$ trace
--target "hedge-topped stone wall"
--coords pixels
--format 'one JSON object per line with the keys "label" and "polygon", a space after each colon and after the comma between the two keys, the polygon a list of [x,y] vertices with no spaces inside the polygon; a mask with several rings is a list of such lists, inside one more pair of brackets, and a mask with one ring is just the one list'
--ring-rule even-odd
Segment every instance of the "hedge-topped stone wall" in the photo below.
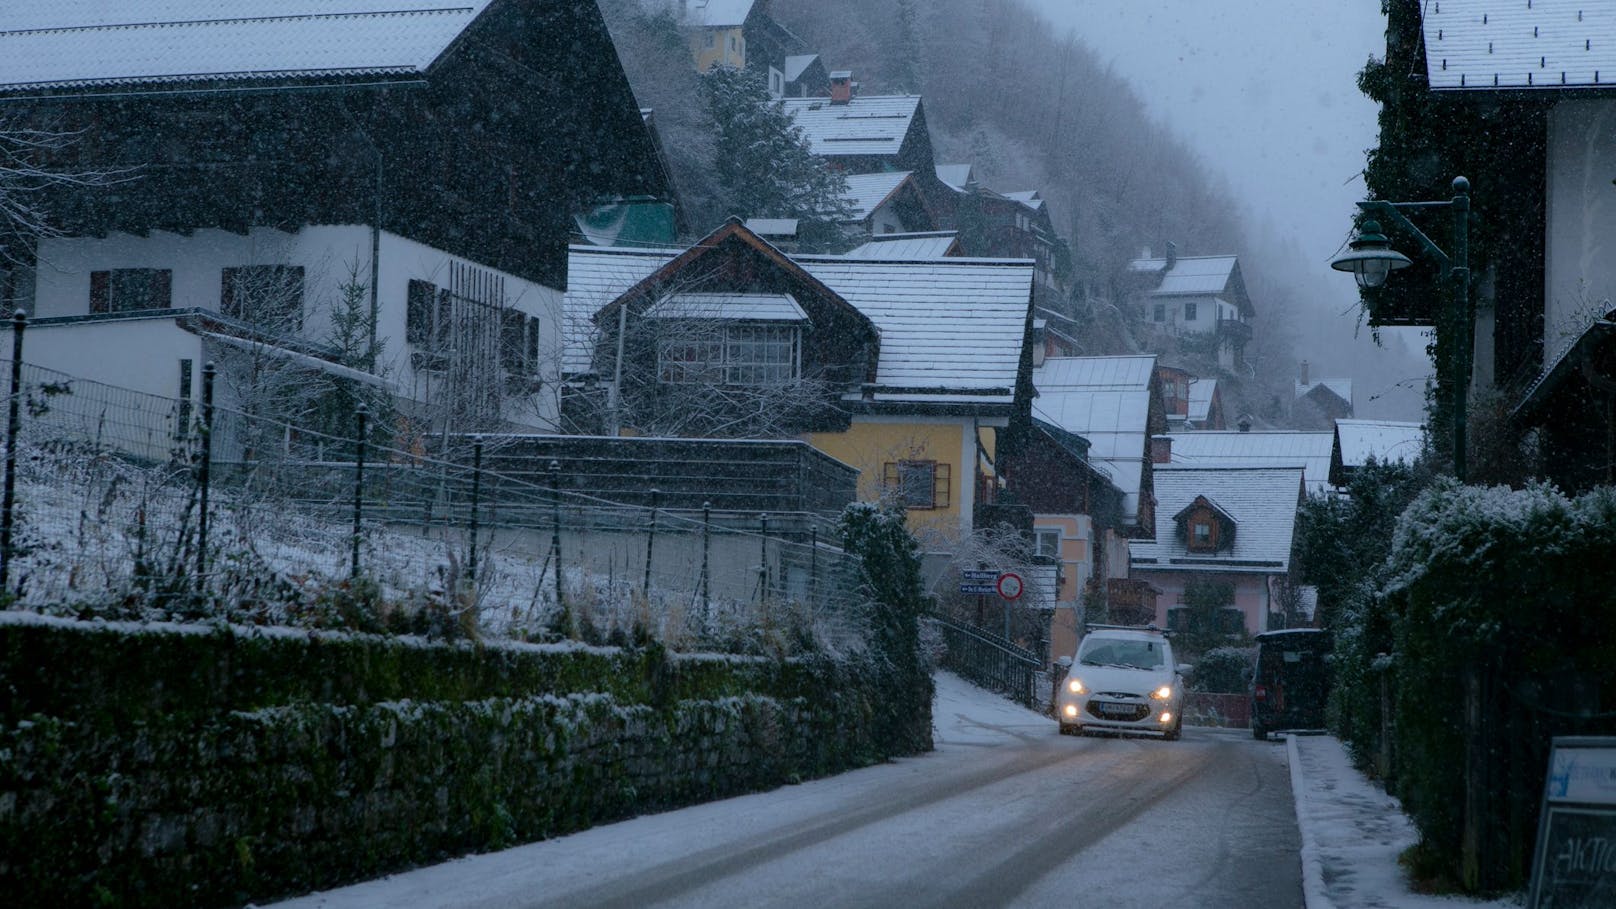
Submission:
{"label": "hedge-topped stone wall", "polygon": [[688,656],[576,646],[431,644],[408,639],[224,627],[87,623],[0,612],[0,889],[14,905],[222,906],[323,888],[465,853],[499,848],[638,814],[769,787],[879,761],[929,744],[930,704],[894,705],[891,692],[907,689],[865,664]]}

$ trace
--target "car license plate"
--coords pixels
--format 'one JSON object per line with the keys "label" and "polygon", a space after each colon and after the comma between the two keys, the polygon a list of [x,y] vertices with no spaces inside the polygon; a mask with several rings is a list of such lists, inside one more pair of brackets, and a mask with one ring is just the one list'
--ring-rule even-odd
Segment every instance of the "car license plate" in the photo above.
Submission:
{"label": "car license plate", "polygon": [[1135,713],[1135,709],[1132,705],[1112,702],[1100,702],[1097,705],[1101,714],[1108,716],[1131,716]]}

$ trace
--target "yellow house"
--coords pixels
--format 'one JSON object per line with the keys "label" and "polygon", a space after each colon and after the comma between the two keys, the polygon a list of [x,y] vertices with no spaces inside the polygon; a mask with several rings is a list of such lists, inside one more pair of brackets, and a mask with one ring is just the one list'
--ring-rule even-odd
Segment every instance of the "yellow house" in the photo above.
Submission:
{"label": "yellow house", "polygon": [[919,261],[878,261],[829,256],[786,256],[734,219],[687,250],[656,251],[574,247],[570,256],[565,370],[577,387],[605,386],[606,417],[598,427],[587,423],[588,401],[582,390],[571,398],[582,405],[562,419],[588,431],[793,436],[860,470],[860,499],[897,501],[907,507],[911,526],[924,543],[941,545],[971,531],[979,495],[998,488],[993,466],[999,435],[1031,395],[1030,319],[1034,265],[1030,261],[948,258]]}
{"label": "yellow house", "polygon": [[745,26],[759,4],[754,0],[673,0],[675,11],[684,25],[697,69],[704,73],[715,65],[738,69],[745,68],[747,61]]}

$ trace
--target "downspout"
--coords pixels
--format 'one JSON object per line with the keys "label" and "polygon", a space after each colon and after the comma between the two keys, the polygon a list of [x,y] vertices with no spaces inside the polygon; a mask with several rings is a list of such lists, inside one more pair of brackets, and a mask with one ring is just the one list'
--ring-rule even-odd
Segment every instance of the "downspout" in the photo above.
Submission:
{"label": "downspout", "polygon": [[608,434],[615,437],[619,434],[621,426],[620,410],[621,404],[620,388],[622,376],[625,342],[627,305],[619,301],[619,307],[613,382],[609,390],[608,413]]}
{"label": "downspout", "polygon": [[369,341],[367,357],[367,366],[373,373],[377,366],[376,361],[379,315],[379,257],[381,232],[383,188],[383,165],[381,152],[366,136],[366,142],[371,145],[376,160],[375,167],[374,207],[371,230]]}

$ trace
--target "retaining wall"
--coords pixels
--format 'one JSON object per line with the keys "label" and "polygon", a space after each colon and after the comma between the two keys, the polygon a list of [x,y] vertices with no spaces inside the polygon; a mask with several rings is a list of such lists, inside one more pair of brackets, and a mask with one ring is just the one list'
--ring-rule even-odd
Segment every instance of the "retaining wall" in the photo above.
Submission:
{"label": "retaining wall", "polygon": [[0,612],[0,888],[15,905],[229,905],[332,886],[452,856],[543,838],[607,821],[822,775],[930,747],[930,704],[894,705],[888,691],[907,690],[868,666],[806,660],[670,656],[661,651],[517,644],[479,647],[370,636],[195,626],[82,623]]}

